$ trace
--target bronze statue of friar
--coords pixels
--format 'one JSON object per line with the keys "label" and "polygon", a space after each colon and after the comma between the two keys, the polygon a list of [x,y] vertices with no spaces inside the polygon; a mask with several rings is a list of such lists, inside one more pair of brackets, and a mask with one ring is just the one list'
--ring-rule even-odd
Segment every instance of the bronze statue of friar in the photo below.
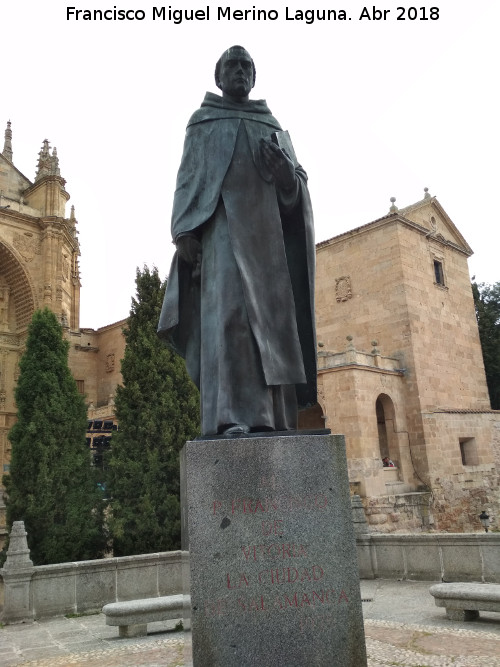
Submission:
{"label": "bronze statue of friar", "polygon": [[202,435],[237,435],[256,432],[296,430],[298,408],[316,404],[316,353],[314,311],[315,252],[313,219],[306,174],[296,160],[291,145],[264,100],[249,100],[249,95],[255,83],[256,69],[250,54],[240,45],[227,49],[216,64],[215,81],[223,96],[208,92],[200,108],[191,116],[187,127],[183,155],[178,174],[172,214],[172,235],[176,246],[157,333],[185,359],[188,373],[200,390]]}

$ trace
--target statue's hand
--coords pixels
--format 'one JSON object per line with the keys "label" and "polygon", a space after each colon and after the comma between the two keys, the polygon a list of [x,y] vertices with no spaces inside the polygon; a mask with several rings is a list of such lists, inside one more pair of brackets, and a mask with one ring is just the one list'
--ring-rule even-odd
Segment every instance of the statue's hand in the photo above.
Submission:
{"label": "statue's hand", "polygon": [[277,187],[284,190],[290,190],[294,188],[296,180],[294,163],[289,158],[283,150],[279,148],[276,144],[269,140],[261,139],[260,145],[263,158],[266,165],[273,176]]}
{"label": "statue's hand", "polygon": [[196,237],[187,233],[177,238],[176,243],[176,247],[180,257],[187,263],[192,266],[200,262],[202,246]]}

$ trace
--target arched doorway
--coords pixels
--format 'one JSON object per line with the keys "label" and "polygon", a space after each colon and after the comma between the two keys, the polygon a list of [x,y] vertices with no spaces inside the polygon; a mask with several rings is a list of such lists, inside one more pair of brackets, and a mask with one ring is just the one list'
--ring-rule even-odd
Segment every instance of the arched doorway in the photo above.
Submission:
{"label": "arched doorway", "polygon": [[19,333],[26,330],[36,308],[34,292],[30,284],[28,276],[20,262],[13,252],[4,244],[0,243],[0,273],[2,280],[2,328],[4,332]]}
{"label": "arched doorway", "polygon": [[386,394],[381,394],[377,397],[375,406],[379,445],[380,457],[382,461],[386,457],[393,462],[395,467],[398,467],[400,458],[398,442],[395,431],[395,411],[392,399]]}
{"label": "arched doorway", "polygon": [[300,410],[298,414],[298,428],[302,430],[317,430],[325,428],[325,419],[321,405],[318,403],[313,406],[303,410]]}
{"label": "arched doorway", "polygon": [[[9,248],[6,244],[0,242],[0,473],[8,472],[10,459],[10,445],[8,441],[8,431],[15,422],[16,416],[16,409],[14,397],[14,391],[17,380],[18,363],[24,341],[24,336],[36,307],[36,298],[28,274],[14,250]],[[4,524],[0,507],[0,526]]]}

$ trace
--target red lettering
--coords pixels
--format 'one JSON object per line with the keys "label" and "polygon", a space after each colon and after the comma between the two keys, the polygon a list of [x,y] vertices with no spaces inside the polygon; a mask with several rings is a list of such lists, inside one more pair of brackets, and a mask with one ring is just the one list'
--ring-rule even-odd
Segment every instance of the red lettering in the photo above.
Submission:
{"label": "red lettering", "polygon": [[311,604],[309,599],[306,593],[304,593],[303,596],[301,604],[301,608],[304,604],[306,604],[310,606]]}
{"label": "red lettering", "polygon": [[327,496],[323,495],[317,495],[315,499],[315,506],[320,509],[321,509],[325,508],[328,502],[328,500]]}
{"label": "red lettering", "polygon": [[248,499],[244,499],[243,502],[243,513],[251,513],[253,512],[251,502],[252,504],[252,501]]}
{"label": "red lettering", "polygon": [[227,604],[225,600],[217,600],[214,602],[210,602],[205,605],[205,615],[210,616],[223,615],[227,610]]}
{"label": "red lettering", "polygon": [[[319,509],[324,509],[328,504],[328,497],[324,494],[301,496],[293,496],[284,494],[276,498],[268,497],[254,499],[250,498],[234,498],[231,502],[231,508],[232,514],[239,512],[246,514],[255,514],[258,510],[262,513],[267,513],[271,511],[295,511]],[[281,534],[280,527],[282,520],[278,520],[272,526],[271,522],[265,529],[264,534]],[[214,515],[223,508],[223,502],[215,500],[212,506],[212,511]]]}
{"label": "red lettering", "polygon": [[241,548],[245,556],[245,558],[248,562],[253,550],[253,560],[256,561],[257,559],[256,554],[256,550],[255,546],[251,547],[250,545],[248,548],[248,552],[243,545]]}
{"label": "red lettering", "polygon": [[274,557],[279,557],[281,552],[280,545],[274,544],[267,547],[267,554],[269,557],[273,557],[272,553],[271,553],[273,549],[274,551]]}
{"label": "red lettering", "polygon": [[349,603],[349,599],[343,589],[339,597],[339,603],[343,600],[347,603]]}
{"label": "red lettering", "polygon": [[231,584],[230,575],[229,573],[226,574],[227,580],[227,588],[230,589],[241,588],[243,583],[246,586],[250,585],[249,584],[248,580],[245,574],[240,574],[239,576],[239,580],[237,585]]}
{"label": "red lettering", "polygon": [[[292,583],[297,580],[297,579],[299,575],[298,570],[295,568],[289,568],[287,569],[288,575],[287,581],[290,583]],[[290,578],[290,577],[292,570],[295,574],[295,576],[294,578]]]}
{"label": "red lettering", "polygon": [[231,508],[232,506],[232,514],[235,514],[239,506],[240,504],[241,506],[241,499],[234,499],[233,498]]}
{"label": "red lettering", "polygon": [[266,610],[263,596],[261,596],[259,601],[253,600],[251,602],[249,606],[249,610],[259,611],[262,610]]}
{"label": "red lettering", "polygon": [[324,576],[324,572],[322,568],[319,566],[315,565],[312,569],[313,575],[313,579],[316,581],[320,579]]}
{"label": "red lettering", "polygon": [[322,603],[324,602],[324,591],[321,591],[321,595],[320,595],[314,591],[313,590],[312,597],[313,606],[316,598]]}
{"label": "red lettering", "polygon": [[[281,520],[277,520],[273,522],[269,521],[270,522],[262,522],[262,531],[265,536],[269,535],[273,533],[280,536],[282,535],[282,529],[281,525],[283,521]],[[262,511],[266,511],[261,506],[259,500],[259,504],[262,509]]]}
{"label": "red lettering", "polygon": [[295,593],[291,601],[287,595],[284,596],[285,602],[285,607],[287,602],[288,604],[288,605],[292,607],[293,606],[298,607],[297,594],[298,593]]}
{"label": "red lettering", "polygon": [[259,583],[262,584],[262,581],[261,576],[264,575],[269,572],[269,570],[266,570],[259,572],[258,577]]}
{"label": "red lettering", "polygon": [[243,598],[237,598],[237,604],[241,610],[250,612],[251,611],[267,611],[265,604],[264,597],[260,595],[260,598],[255,599],[251,599],[249,602],[244,600]]}
{"label": "red lettering", "polygon": [[264,513],[266,511],[262,505],[260,499],[256,502],[254,513],[256,513],[257,509],[261,509],[259,510]]}
{"label": "red lettering", "polygon": [[307,568],[304,568],[302,573],[300,581],[302,582],[303,580],[307,578],[310,582],[311,581],[311,577]]}

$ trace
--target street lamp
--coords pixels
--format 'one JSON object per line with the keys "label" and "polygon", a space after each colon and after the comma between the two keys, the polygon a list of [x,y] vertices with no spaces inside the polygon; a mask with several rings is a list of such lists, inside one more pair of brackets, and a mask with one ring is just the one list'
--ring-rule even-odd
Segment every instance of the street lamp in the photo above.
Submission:
{"label": "street lamp", "polygon": [[484,509],[479,516],[481,522],[485,530],[485,532],[488,532],[488,528],[490,524],[490,517],[486,512]]}

